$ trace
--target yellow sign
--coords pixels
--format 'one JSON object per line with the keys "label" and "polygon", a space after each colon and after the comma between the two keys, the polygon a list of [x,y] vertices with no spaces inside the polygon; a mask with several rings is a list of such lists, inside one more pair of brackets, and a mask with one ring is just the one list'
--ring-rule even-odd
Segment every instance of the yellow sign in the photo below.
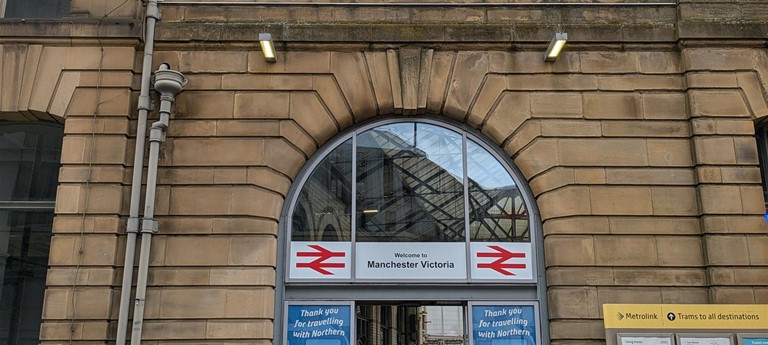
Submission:
{"label": "yellow sign", "polygon": [[671,329],[753,329],[768,330],[768,305],[733,305],[711,304],[704,305],[684,304],[603,304],[603,311],[605,329]]}

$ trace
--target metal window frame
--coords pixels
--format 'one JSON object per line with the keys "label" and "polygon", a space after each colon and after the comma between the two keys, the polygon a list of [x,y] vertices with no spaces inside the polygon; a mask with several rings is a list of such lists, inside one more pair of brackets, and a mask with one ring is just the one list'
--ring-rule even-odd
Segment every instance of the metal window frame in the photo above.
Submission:
{"label": "metal window frame", "polygon": [[712,338],[725,338],[729,339],[730,345],[736,345],[734,341],[736,340],[733,333],[722,332],[704,333],[700,333],[682,332],[680,333],[675,333],[675,344],[682,345],[681,339],[688,338],[699,338],[703,339]]}
{"label": "metal window frame", "polygon": [[768,122],[764,121],[757,125],[755,129],[755,137],[757,144],[761,180],[761,184],[763,192],[765,206],[768,206]]}
{"label": "metal window frame", "polygon": [[[543,327],[549,321],[542,224],[534,196],[523,174],[497,145],[477,130],[465,124],[432,115],[423,115],[419,117],[392,117],[367,121],[344,131],[318,149],[299,172],[287,194],[278,225],[275,294],[275,320],[284,320],[273,324],[273,333],[278,341],[275,345],[287,345],[281,335],[285,333],[285,303],[296,303],[305,304],[311,301],[324,301],[339,300],[340,295],[347,301],[426,301],[480,303],[487,301],[498,303],[522,304],[529,303],[536,306],[538,340],[540,344],[549,344],[549,326]],[[356,154],[356,134],[380,126],[399,122],[416,122],[432,124],[453,130],[482,147],[501,163],[516,183],[528,211],[532,250],[535,256],[532,260],[534,281],[529,283],[491,283],[479,281],[468,281],[464,284],[458,283],[446,284],[438,282],[419,283],[415,282],[360,282],[354,286],[347,282],[296,282],[287,280],[289,260],[288,256],[291,237],[291,220],[301,189],[317,166],[330,152],[350,138],[353,138],[353,155]],[[353,193],[356,189],[356,164],[353,165]],[[356,218],[353,212],[352,221]]]}
{"label": "metal window frame", "polygon": [[768,333],[737,333],[736,338],[737,336],[737,345],[744,345],[744,339],[750,339],[757,338],[761,339],[765,338],[768,339]]}
{"label": "metal window frame", "polygon": [[0,211],[53,211],[55,208],[55,201],[0,201]]}
{"label": "metal window frame", "polygon": [[[616,341],[615,345],[623,345],[622,338],[630,338],[634,337],[641,338],[665,338],[669,339],[671,345],[675,345],[676,343],[675,334],[671,332],[667,332],[655,333],[651,332],[649,333],[627,332],[616,332]],[[608,344],[610,344],[610,336],[607,339]]]}

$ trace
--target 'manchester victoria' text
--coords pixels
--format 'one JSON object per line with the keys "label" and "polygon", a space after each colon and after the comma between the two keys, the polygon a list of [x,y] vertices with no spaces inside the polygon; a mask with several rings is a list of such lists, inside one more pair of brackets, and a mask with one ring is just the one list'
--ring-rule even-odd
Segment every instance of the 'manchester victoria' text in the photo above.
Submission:
{"label": "'manchester victoria' text", "polygon": [[371,260],[367,262],[367,268],[380,269],[390,269],[394,268],[399,269],[399,268],[406,269],[426,268],[435,269],[442,269],[440,268],[452,269],[455,267],[453,262],[448,261],[444,262],[428,261],[426,260],[418,262],[397,262],[393,261],[383,262],[379,262]]}

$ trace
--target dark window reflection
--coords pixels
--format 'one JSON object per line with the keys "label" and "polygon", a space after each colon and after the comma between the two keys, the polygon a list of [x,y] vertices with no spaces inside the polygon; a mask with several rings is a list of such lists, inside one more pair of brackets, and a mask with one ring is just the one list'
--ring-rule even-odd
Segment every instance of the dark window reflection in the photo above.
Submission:
{"label": "dark window reflection", "polygon": [[467,150],[467,172],[469,180],[470,230],[471,241],[510,242],[525,242],[530,241],[528,214],[524,201],[520,192],[511,176],[498,160],[482,147],[468,139]]}
{"label": "dark window reflection", "polygon": [[0,211],[0,277],[3,283],[0,293],[0,343],[7,344],[37,344],[40,326],[48,260],[53,212],[16,212]]}
{"label": "dark window reflection", "polygon": [[7,0],[5,18],[57,18],[69,13],[71,0]]}
{"label": "dark window reflection", "polygon": [[[406,122],[384,125],[356,134],[356,157],[352,157],[352,139],[347,140],[324,158],[314,170],[300,192],[293,216],[292,241],[351,241],[351,208],[355,202],[356,242],[463,242],[468,231],[471,241],[497,242],[530,242],[529,214],[521,193],[506,167],[483,146],[452,130],[436,125],[417,122]],[[356,166],[356,194],[352,195],[352,165]],[[464,187],[465,171],[467,175],[466,197]],[[465,197],[469,212],[465,216]]]}
{"label": "dark window reflection", "polygon": [[293,216],[292,241],[351,241],[351,227],[352,143],[351,139],[342,144],[325,157],[312,173],[302,188]]}
{"label": "dark window reflection", "polygon": [[392,338],[391,334],[393,330],[393,327],[391,323],[391,314],[396,307],[382,306],[379,309],[379,323],[380,327],[379,332],[379,339],[378,344],[385,345],[392,345]]}
{"label": "dark window reflection", "polygon": [[[50,244],[52,223],[54,215],[52,207],[49,211],[41,211],[38,204],[35,211],[24,210],[24,206],[33,201],[54,201],[56,190],[63,131],[61,125],[38,123],[0,123],[0,261],[0,279],[2,286],[0,293],[0,343],[17,345],[38,344]],[[7,207],[11,201],[15,208],[11,210]]]}
{"label": "dark window reflection", "polygon": [[357,339],[357,345],[370,345],[373,340],[372,335],[371,325],[373,317],[373,306],[357,306],[357,318],[356,327]]}
{"label": "dark window reflection", "polygon": [[357,338],[356,345],[461,345],[466,344],[466,332],[464,328],[464,315],[467,308],[459,305],[451,306],[420,305],[411,303],[407,305],[389,304],[364,304],[367,302],[357,302]]}
{"label": "dark window reflection", "polygon": [[54,200],[56,189],[63,132],[60,126],[40,124],[29,125],[25,124],[0,124],[0,200],[34,201],[47,200]]}
{"label": "dark window reflection", "polygon": [[465,241],[464,222],[462,136],[456,132],[434,125],[419,123],[402,123],[377,127],[357,135],[357,241],[390,242],[438,242]]}

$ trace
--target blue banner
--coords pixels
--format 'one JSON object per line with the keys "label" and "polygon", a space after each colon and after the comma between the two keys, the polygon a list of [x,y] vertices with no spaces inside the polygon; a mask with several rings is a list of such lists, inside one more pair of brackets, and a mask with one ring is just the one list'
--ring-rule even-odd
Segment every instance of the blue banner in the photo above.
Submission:
{"label": "blue banner", "polygon": [[535,345],[537,341],[536,336],[536,319],[534,306],[530,305],[519,306],[515,305],[474,305],[472,308],[472,328],[474,345]]}
{"label": "blue banner", "polygon": [[768,338],[751,338],[743,337],[742,340],[742,345],[768,345]]}
{"label": "blue banner", "polygon": [[348,305],[289,305],[288,310],[287,337],[288,345],[350,345],[351,329],[351,307]]}

